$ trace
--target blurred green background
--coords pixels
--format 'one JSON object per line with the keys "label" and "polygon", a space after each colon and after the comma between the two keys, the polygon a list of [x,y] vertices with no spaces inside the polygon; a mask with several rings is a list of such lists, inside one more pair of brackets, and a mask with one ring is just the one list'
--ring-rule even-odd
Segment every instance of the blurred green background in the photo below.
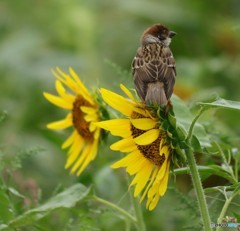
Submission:
{"label": "blurred green background", "polygon": [[[54,78],[51,73],[51,69],[57,66],[66,71],[70,65],[81,77],[89,88],[105,87],[118,92],[120,83],[133,87],[130,71],[131,62],[139,45],[139,39],[144,29],[155,23],[161,23],[178,33],[170,45],[177,63],[177,82],[174,92],[191,105],[196,101],[208,101],[220,97],[240,101],[240,0],[206,0],[196,1],[184,0],[180,1],[174,0],[130,0],[100,0],[71,0],[67,1],[59,0],[0,0],[0,109],[7,111],[8,115],[0,130],[1,149],[10,157],[19,151],[37,147],[45,150],[24,160],[22,169],[18,170],[14,178],[16,186],[25,196],[32,183],[42,195],[40,200],[44,200],[52,195],[53,191],[58,187],[66,187],[79,180],[88,186],[94,182],[97,193],[107,199],[117,202],[126,197],[127,187],[124,182],[119,182],[119,171],[109,169],[109,164],[120,157],[119,154],[111,152],[108,147],[104,147],[94,163],[90,165],[85,173],[79,178],[69,176],[68,171],[64,170],[65,152],[60,149],[60,145],[71,132],[55,132],[46,130],[46,123],[60,119],[65,116],[65,112],[56,108],[44,99],[42,95],[43,91],[55,93]],[[156,210],[150,213],[145,211],[145,219],[149,230],[175,230],[192,225],[188,218],[191,213],[183,209],[187,205],[175,191],[170,189],[166,196],[159,203]],[[122,230],[123,224],[117,217],[108,217],[107,210],[101,217],[96,204],[96,211],[89,211],[100,220],[91,223],[86,217],[87,207],[83,213],[87,221],[92,225],[90,230],[100,230],[97,228],[100,222],[104,230]],[[230,131],[236,136],[240,136],[239,113],[234,112],[218,112],[217,117],[223,121],[225,130]],[[107,184],[111,185],[109,190],[102,186]],[[64,221],[70,219],[71,215],[67,214]]]}

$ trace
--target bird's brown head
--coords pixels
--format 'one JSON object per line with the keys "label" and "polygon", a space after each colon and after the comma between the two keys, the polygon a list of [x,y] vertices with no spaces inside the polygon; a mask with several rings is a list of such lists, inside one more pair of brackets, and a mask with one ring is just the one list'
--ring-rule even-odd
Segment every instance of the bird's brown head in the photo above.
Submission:
{"label": "bird's brown head", "polygon": [[142,36],[141,39],[141,43],[143,46],[148,44],[149,43],[160,43],[165,46],[169,46],[171,42],[171,38],[175,35],[176,35],[176,32],[172,31],[171,31],[166,27],[160,24],[156,24],[148,28],[144,31]]}

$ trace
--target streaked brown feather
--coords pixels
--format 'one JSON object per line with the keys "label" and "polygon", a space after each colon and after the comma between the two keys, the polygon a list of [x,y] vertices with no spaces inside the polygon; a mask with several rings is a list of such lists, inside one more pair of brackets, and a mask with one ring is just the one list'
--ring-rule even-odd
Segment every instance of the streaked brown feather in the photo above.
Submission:
{"label": "streaked brown feather", "polygon": [[[175,83],[176,70],[175,63],[172,53],[169,47],[165,47],[158,43],[151,43],[139,48],[135,57],[132,63],[132,72],[136,89],[139,96],[144,102],[147,96],[148,86],[150,82],[152,87],[152,83],[159,82],[163,83],[163,87],[164,91],[161,95],[165,94],[167,101],[169,100],[173,92],[173,88]],[[161,100],[161,105],[163,102],[167,103],[166,100]],[[161,94],[158,91],[153,91],[157,94]],[[156,100],[160,97],[156,96]]]}

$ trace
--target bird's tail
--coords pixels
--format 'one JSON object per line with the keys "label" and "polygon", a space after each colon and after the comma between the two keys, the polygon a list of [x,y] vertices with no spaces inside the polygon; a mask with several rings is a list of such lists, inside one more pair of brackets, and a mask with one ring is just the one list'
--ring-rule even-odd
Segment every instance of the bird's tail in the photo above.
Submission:
{"label": "bird's tail", "polygon": [[165,94],[164,87],[164,83],[162,82],[156,81],[158,82],[153,82],[148,84],[147,93],[145,99],[145,103],[150,104],[157,104],[161,106],[162,105],[166,105],[168,101]]}

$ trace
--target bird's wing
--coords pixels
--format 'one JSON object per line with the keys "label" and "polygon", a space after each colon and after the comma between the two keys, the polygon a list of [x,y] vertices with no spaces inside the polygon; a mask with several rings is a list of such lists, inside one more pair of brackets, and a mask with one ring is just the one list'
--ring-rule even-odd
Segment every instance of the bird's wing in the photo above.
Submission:
{"label": "bird's wing", "polygon": [[164,73],[162,76],[158,76],[161,78],[159,79],[163,78],[165,92],[168,100],[171,96],[172,95],[175,82],[176,74],[176,67],[174,58],[171,51],[169,47],[165,47],[162,52],[162,62],[164,66]]}
{"label": "bird's wing", "polygon": [[139,48],[137,53],[133,60],[132,65],[132,71],[136,88],[137,91],[140,97],[144,100],[147,90],[147,84],[152,82],[159,81],[164,83],[164,89],[167,99],[171,97],[173,90],[173,85],[174,87],[176,73],[175,62],[171,52],[169,48],[165,47],[160,52],[150,55],[145,55],[143,49]]}

